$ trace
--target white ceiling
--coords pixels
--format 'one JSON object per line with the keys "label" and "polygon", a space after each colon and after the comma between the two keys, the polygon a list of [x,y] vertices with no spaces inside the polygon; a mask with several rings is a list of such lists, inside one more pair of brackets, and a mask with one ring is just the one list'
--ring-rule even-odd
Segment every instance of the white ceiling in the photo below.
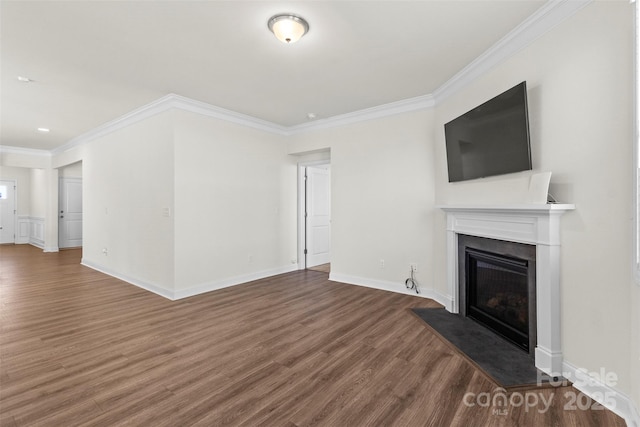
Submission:
{"label": "white ceiling", "polygon": [[[167,94],[173,93],[287,127],[307,122],[307,112],[326,118],[414,97],[430,94],[540,8],[546,1],[513,0],[313,1],[36,1],[0,1],[1,70],[0,115],[0,145],[51,150],[84,133]],[[310,32],[293,46],[280,43],[268,30],[267,21],[273,14],[290,11],[304,17],[310,24]],[[17,76],[29,77],[35,82],[19,83]],[[38,133],[38,126],[52,129],[48,134]]]}

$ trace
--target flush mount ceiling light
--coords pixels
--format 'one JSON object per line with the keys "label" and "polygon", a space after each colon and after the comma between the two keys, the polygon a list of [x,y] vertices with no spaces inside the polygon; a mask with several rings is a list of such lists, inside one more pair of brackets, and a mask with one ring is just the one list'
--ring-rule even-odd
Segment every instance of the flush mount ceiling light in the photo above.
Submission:
{"label": "flush mount ceiling light", "polygon": [[287,44],[294,43],[307,33],[309,29],[309,24],[302,18],[292,14],[279,14],[270,18],[268,22],[268,27],[280,41]]}
{"label": "flush mount ceiling light", "polygon": [[37,128],[37,131],[41,133],[49,133],[50,131],[50,129],[48,128],[41,127]]}

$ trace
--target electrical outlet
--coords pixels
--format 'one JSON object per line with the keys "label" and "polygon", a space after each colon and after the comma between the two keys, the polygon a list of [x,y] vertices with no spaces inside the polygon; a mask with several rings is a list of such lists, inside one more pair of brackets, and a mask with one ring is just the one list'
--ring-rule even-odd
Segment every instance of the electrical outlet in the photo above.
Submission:
{"label": "electrical outlet", "polygon": [[107,248],[103,248],[102,251],[102,253],[106,256],[108,255],[108,251]]}
{"label": "electrical outlet", "polygon": [[418,270],[418,264],[416,263],[410,263],[409,266],[410,271],[417,272]]}
{"label": "electrical outlet", "polygon": [[248,254],[248,255],[247,259],[248,263],[252,263],[253,259],[253,255],[252,254]]}
{"label": "electrical outlet", "polygon": [[385,263],[384,259],[380,259],[380,269],[384,269],[385,267]]}

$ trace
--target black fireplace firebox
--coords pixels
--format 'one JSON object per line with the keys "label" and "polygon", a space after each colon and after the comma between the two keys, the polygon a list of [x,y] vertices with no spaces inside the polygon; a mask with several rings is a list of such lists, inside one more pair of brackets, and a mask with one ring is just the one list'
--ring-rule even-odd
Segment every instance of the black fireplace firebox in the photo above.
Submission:
{"label": "black fireplace firebox", "polygon": [[460,287],[460,303],[459,310],[462,314],[480,323],[511,342],[532,356],[536,341],[535,284],[535,246],[513,242],[509,242],[472,236],[459,235]]}
{"label": "black fireplace firebox", "polygon": [[529,341],[528,332],[529,318],[527,271],[527,261],[501,256],[472,249],[466,249],[466,256],[467,316],[476,320],[518,345],[528,352]]}

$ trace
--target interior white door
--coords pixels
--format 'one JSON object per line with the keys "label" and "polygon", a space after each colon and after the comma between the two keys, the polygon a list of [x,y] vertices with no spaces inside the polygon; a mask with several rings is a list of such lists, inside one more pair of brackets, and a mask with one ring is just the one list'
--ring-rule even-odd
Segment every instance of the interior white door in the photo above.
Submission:
{"label": "interior white door", "polygon": [[60,177],[59,198],[59,248],[82,247],[82,223],[83,219],[82,200],[82,178],[74,178]]}
{"label": "interior white door", "polygon": [[16,243],[15,242],[16,210],[16,205],[15,182],[13,181],[2,180],[0,183],[0,244]]}
{"label": "interior white door", "polygon": [[326,167],[306,167],[306,267],[312,267],[330,262],[331,234],[330,223],[330,171],[327,165]]}

